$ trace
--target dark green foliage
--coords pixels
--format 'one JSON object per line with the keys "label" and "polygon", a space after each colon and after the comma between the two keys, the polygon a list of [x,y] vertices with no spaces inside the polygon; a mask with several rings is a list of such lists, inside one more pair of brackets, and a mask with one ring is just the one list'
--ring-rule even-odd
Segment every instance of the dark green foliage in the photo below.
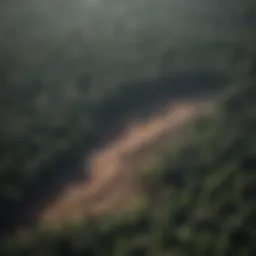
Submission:
{"label": "dark green foliage", "polygon": [[[191,4],[184,1],[147,1],[147,9],[143,1],[105,1],[103,8],[97,11],[89,6],[83,7],[67,1],[13,1],[0,1],[0,231],[3,236],[24,221],[35,227],[36,221],[29,215],[31,207],[56,193],[61,186],[72,179],[80,178],[80,171],[71,174],[70,170],[78,169],[84,154],[117,132],[126,120],[143,116],[172,99],[206,95],[211,96],[224,86],[230,84],[230,91],[220,100],[218,113],[214,118],[201,120],[196,123],[187,143],[176,154],[167,154],[163,168],[159,170],[156,186],[163,186],[172,191],[169,199],[162,205],[150,206],[144,211],[131,216],[97,219],[55,231],[33,230],[22,238],[16,236],[1,240],[0,255],[7,255],[143,255],[254,255],[255,251],[255,210],[253,203],[255,196],[256,143],[255,64],[255,5],[254,1],[206,1],[198,0]],[[48,13],[49,6],[55,17],[52,26]],[[179,15],[170,15],[169,11],[176,8],[180,11]],[[74,29],[81,21],[84,25],[83,29]],[[132,23],[126,22],[136,13]],[[66,12],[70,12],[70,18],[65,20]],[[247,67],[254,62],[249,72]],[[125,11],[119,12],[123,5]]]}
{"label": "dark green foliage", "polygon": [[[21,255],[23,251],[27,255],[81,255],[216,255],[253,255],[255,251],[254,241],[255,237],[254,225],[256,220],[254,203],[255,197],[255,183],[256,177],[254,171],[247,171],[256,169],[253,147],[256,142],[253,131],[244,133],[248,126],[255,122],[256,115],[247,116],[241,123],[241,118],[245,118],[244,114],[250,112],[255,106],[255,102],[249,99],[251,94],[255,92],[255,86],[251,85],[233,93],[228,93],[229,97],[219,103],[221,107],[216,115],[198,134],[197,125],[193,127],[194,131],[190,138],[189,143],[194,142],[188,146],[184,145],[173,157],[171,153],[169,159],[165,156],[166,161],[165,168],[159,170],[166,186],[176,188],[165,202],[155,207],[150,205],[143,210],[132,215],[107,217],[88,220],[87,224],[80,223],[78,227],[69,227],[60,231],[32,232],[26,243],[12,237],[9,243],[5,242],[6,255]],[[179,174],[183,176],[184,182],[180,183],[168,177],[174,177]],[[236,125],[236,137],[229,128],[230,120]],[[213,151],[212,144],[213,140],[217,148]],[[237,145],[243,145],[242,152]],[[228,144],[222,139],[224,134]],[[17,254],[12,254],[13,250],[17,250]],[[203,156],[209,156],[205,160]]]}
{"label": "dark green foliage", "polygon": [[[88,36],[89,30],[70,29],[62,30],[55,35],[43,29],[42,35],[37,37],[34,33],[40,22],[31,25],[21,38],[18,22],[26,15],[36,17],[35,13],[40,12],[38,19],[43,19],[45,10],[32,5],[30,0],[25,6],[2,3],[2,12],[11,12],[10,16],[2,15],[2,19],[7,22],[2,25],[0,45],[1,86],[0,97],[0,143],[0,208],[7,209],[1,215],[1,230],[8,229],[11,222],[14,226],[19,219],[16,213],[27,209],[46,194],[54,194],[65,181],[80,176],[80,172],[71,175],[70,170],[78,169],[84,153],[95,147],[98,143],[113,134],[129,119],[147,115],[159,105],[164,106],[170,99],[180,97],[192,97],[199,94],[211,94],[222,87],[230,80],[227,71],[233,51],[244,47],[244,43],[234,38],[227,40],[216,34],[217,43],[199,34],[190,41],[185,38],[190,36],[185,31],[181,32],[186,43],[181,44],[175,33],[163,41],[166,34],[153,27],[149,31],[147,26],[140,33],[127,29],[117,41],[114,34],[109,41],[103,30],[95,31],[94,37]],[[223,51],[228,52],[223,67],[218,66],[223,56]],[[214,56],[218,61],[210,63],[206,61]],[[168,42],[175,37],[174,43]],[[175,51],[175,56],[169,53]],[[13,30],[8,25],[13,25]],[[237,45],[233,50],[232,45]]]}

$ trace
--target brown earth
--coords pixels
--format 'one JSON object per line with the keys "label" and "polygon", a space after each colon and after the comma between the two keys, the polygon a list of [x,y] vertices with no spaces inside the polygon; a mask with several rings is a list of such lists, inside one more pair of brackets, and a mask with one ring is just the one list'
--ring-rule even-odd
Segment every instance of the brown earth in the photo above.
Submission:
{"label": "brown earth", "polygon": [[90,157],[90,162],[89,166],[91,173],[90,181],[82,181],[67,185],[63,191],[56,200],[48,204],[47,207],[40,212],[39,219],[42,223],[54,223],[68,221],[78,220],[88,215],[109,212],[118,211],[131,208],[137,200],[143,196],[142,186],[140,184],[138,172],[135,171],[150,163],[156,153],[170,145],[170,139],[178,136],[178,132],[183,125],[196,116],[207,112],[212,109],[212,102],[206,101],[193,101],[189,101],[179,102],[170,104],[164,112],[145,121],[133,123],[118,137],[99,150],[92,153]]}

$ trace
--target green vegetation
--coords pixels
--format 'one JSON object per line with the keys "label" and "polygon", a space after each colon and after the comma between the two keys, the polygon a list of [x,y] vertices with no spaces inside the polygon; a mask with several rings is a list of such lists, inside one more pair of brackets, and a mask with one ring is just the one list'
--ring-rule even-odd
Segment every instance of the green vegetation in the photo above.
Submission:
{"label": "green vegetation", "polygon": [[[0,162],[0,227],[2,238],[0,255],[183,255],[253,255],[255,211],[253,206],[256,148],[255,130],[256,106],[254,102],[255,90],[255,70],[247,71],[255,57],[255,5],[254,1],[225,1],[191,1],[140,1],[137,6],[134,1],[107,1],[96,6],[87,4],[83,8],[77,3],[65,5],[62,1],[56,1],[49,7],[51,1],[27,0],[26,4],[14,1],[0,1]],[[199,95],[214,95],[228,84],[230,88],[220,101],[218,114],[210,120],[197,120],[186,144],[174,153],[167,153],[161,166],[155,167],[156,175],[154,180],[159,188],[166,188],[170,193],[165,202],[153,207],[149,204],[142,211],[126,216],[110,216],[71,225],[59,231],[49,231],[35,227],[23,238],[7,235],[24,219],[29,208],[36,202],[53,193],[64,183],[80,174],[69,172],[79,165],[84,154],[108,137],[128,119],[137,117],[156,104],[180,97],[193,97]],[[70,15],[64,19],[62,14],[68,11]],[[49,17],[55,18],[49,23]]]}
{"label": "green vegetation", "polygon": [[160,190],[166,188],[170,192],[168,197],[161,203],[155,203],[155,208],[150,204],[140,211],[130,215],[108,216],[100,218],[89,219],[84,223],[64,227],[60,230],[38,229],[30,232],[23,237],[16,240],[13,238],[5,243],[6,255],[55,255],[211,255],[253,255],[255,232],[254,228],[255,218],[255,209],[254,205],[255,193],[255,170],[256,166],[255,149],[256,136],[255,138],[256,105],[253,97],[256,95],[255,78],[233,92],[231,92],[220,101],[220,107],[215,117],[208,120],[198,120],[192,127],[193,134],[184,143],[177,152],[166,154],[161,165],[157,170],[154,182],[159,185]]}

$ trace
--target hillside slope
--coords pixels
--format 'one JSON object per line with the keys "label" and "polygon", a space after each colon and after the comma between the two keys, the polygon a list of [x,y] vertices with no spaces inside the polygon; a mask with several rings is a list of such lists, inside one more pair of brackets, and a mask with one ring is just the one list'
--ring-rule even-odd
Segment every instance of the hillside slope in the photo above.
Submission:
{"label": "hillside slope", "polygon": [[139,180],[137,170],[150,162],[155,154],[169,145],[169,139],[175,136],[180,127],[197,115],[211,109],[213,103],[206,101],[196,101],[188,101],[173,103],[166,107],[166,111],[146,121],[138,122],[132,124],[119,136],[115,140],[111,141],[104,147],[98,151],[92,152],[89,165],[91,176],[89,180],[67,184],[61,194],[42,211],[39,215],[39,219],[44,222],[72,221],[73,220],[81,219],[87,215],[92,214],[112,211],[113,212],[131,207],[139,199],[144,195]]}

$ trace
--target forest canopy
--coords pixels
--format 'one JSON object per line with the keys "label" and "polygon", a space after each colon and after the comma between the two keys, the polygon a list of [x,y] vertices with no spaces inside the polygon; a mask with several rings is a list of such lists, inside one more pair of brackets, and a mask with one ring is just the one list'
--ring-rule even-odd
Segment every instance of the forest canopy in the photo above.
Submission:
{"label": "forest canopy", "polygon": [[[256,7],[255,1],[167,0],[122,1],[110,0],[79,1],[1,0],[0,5],[0,208],[0,226],[3,255],[150,255],[221,255],[253,255],[252,241],[255,237],[252,227],[255,215],[252,199],[255,194],[252,183],[255,179],[255,123],[256,111],[254,102],[255,92],[255,51]],[[85,153],[97,145],[129,118],[138,115],[158,102],[185,97],[193,97],[199,95],[222,95],[216,116],[207,122],[203,131],[198,131],[200,122],[186,145],[182,146],[174,155],[167,151],[163,169],[152,166],[158,174],[155,181],[159,189],[164,183],[167,188],[177,187],[176,191],[163,205],[148,207],[134,216],[126,216],[117,221],[113,218],[77,224],[57,232],[32,229],[31,238],[25,242],[11,235],[30,207],[57,186],[61,176],[71,177],[70,169],[78,169]],[[155,207],[166,214],[163,219],[155,217]],[[179,177],[183,184],[175,185],[175,177]]]}

